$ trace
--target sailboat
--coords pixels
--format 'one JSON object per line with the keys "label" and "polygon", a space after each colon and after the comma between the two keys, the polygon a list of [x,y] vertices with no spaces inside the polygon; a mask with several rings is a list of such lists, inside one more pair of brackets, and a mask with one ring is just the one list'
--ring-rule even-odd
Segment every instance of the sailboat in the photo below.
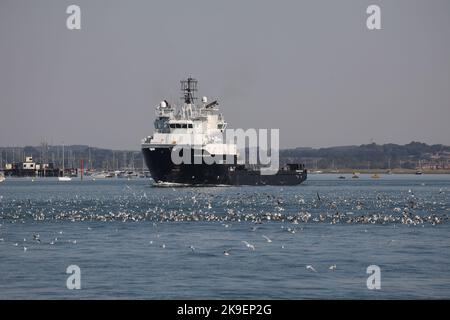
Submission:
{"label": "sailboat", "polygon": [[64,152],[65,154],[64,149],[64,143],[62,147],[63,159],[63,167],[62,165],[63,169],[63,175],[62,177],[58,177],[58,180],[61,181],[71,181],[72,179],[71,177],[65,176],[65,165]]}

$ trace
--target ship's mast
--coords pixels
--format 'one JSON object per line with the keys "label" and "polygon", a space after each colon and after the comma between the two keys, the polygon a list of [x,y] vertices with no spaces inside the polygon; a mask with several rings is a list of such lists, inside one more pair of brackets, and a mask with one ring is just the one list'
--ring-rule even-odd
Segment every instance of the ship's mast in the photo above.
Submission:
{"label": "ship's mast", "polygon": [[182,98],[186,104],[194,104],[194,102],[197,98],[195,97],[195,93],[197,90],[197,80],[190,77],[186,80],[182,80],[181,83],[181,91],[182,91],[184,95]]}

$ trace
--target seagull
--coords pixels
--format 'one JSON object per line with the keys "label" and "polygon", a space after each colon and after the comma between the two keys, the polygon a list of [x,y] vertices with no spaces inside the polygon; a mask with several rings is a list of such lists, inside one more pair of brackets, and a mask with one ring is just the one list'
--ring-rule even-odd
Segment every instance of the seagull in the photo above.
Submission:
{"label": "seagull", "polygon": [[18,246],[18,243],[14,243],[14,246]]}
{"label": "seagull", "polygon": [[149,244],[152,245],[153,243],[152,239],[151,241],[150,239]]}
{"label": "seagull", "polygon": [[191,252],[195,252],[195,247],[191,245],[189,248],[193,251]]}
{"label": "seagull", "polygon": [[87,228],[89,231],[93,229],[90,227]]}
{"label": "seagull", "polygon": [[262,235],[263,238],[267,240],[268,243],[271,243],[273,241],[271,239],[264,235]]}
{"label": "seagull", "polygon": [[224,250],[224,254],[225,256],[229,256],[230,255],[229,251],[231,250]]}
{"label": "seagull", "polygon": [[166,248],[166,246],[167,245],[163,244],[162,243],[161,248]]}
{"label": "seagull", "polygon": [[336,265],[334,264],[335,265],[331,265],[329,268],[329,270],[334,271],[336,269]]}
{"label": "seagull", "polygon": [[27,250],[27,247],[23,247],[24,252],[28,251]]}
{"label": "seagull", "polygon": [[252,250],[255,250],[255,246],[251,244],[246,241],[240,241],[246,245],[246,247],[247,247]]}
{"label": "seagull", "polygon": [[312,265],[308,265],[307,264],[306,269],[310,270],[314,272],[317,272],[313,266]]}

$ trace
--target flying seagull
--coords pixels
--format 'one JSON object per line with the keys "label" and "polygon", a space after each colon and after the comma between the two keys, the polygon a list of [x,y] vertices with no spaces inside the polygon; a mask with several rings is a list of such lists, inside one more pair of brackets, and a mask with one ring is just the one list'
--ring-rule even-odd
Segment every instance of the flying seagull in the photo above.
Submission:
{"label": "flying seagull", "polygon": [[240,241],[246,245],[246,247],[247,247],[252,250],[255,250],[255,246],[251,244],[246,241]]}
{"label": "flying seagull", "polygon": [[307,264],[306,269],[310,270],[314,272],[317,272],[313,266],[312,265],[308,265]]}

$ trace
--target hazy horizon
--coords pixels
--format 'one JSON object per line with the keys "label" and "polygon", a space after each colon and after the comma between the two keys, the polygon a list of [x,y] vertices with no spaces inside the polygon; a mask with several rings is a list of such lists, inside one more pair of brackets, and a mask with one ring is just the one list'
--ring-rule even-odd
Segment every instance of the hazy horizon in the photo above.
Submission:
{"label": "hazy horizon", "polygon": [[[188,3],[179,1],[43,1],[1,0],[0,5],[0,146],[38,146],[43,140],[52,145],[82,144],[117,150],[140,150],[140,139],[153,133],[154,108],[162,98],[179,103],[179,81],[191,75],[199,81],[199,97],[206,95],[210,99],[217,99],[230,128],[279,128],[281,148],[342,146],[367,144],[371,142],[405,144],[416,141],[432,144],[450,145],[450,0],[424,1],[347,0],[339,1],[220,1],[193,0]],[[366,9],[371,3],[381,6],[382,30],[370,31],[366,28]],[[81,6],[81,30],[67,30],[66,25],[66,8],[72,4]]]}
{"label": "hazy horizon", "polygon": [[[355,144],[343,145],[323,146],[313,147],[303,146],[299,146],[285,147],[281,146],[281,149],[291,149],[302,148],[309,149],[307,148],[316,149],[338,148],[353,147],[358,147],[364,145],[371,144],[372,142],[365,144]],[[103,149],[115,151],[121,151],[138,152],[142,151],[139,149],[117,149],[94,145],[90,145],[81,143],[71,144],[65,145],[66,148],[82,146],[80,147],[86,147],[98,149]],[[37,145],[32,145],[10,146],[1,146],[0,144],[0,149],[24,148],[31,147],[35,148],[39,148],[43,145],[41,144]],[[425,143],[420,141],[410,141],[409,143],[401,144],[395,144],[400,146],[404,146],[411,143]],[[62,144],[52,144],[48,143],[47,145],[50,147],[62,147]],[[449,145],[442,144],[426,143],[426,144],[430,146],[435,145],[442,145],[449,148]],[[391,143],[387,142],[387,143],[380,144],[376,143],[377,145],[394,144],[396,143]]]}

